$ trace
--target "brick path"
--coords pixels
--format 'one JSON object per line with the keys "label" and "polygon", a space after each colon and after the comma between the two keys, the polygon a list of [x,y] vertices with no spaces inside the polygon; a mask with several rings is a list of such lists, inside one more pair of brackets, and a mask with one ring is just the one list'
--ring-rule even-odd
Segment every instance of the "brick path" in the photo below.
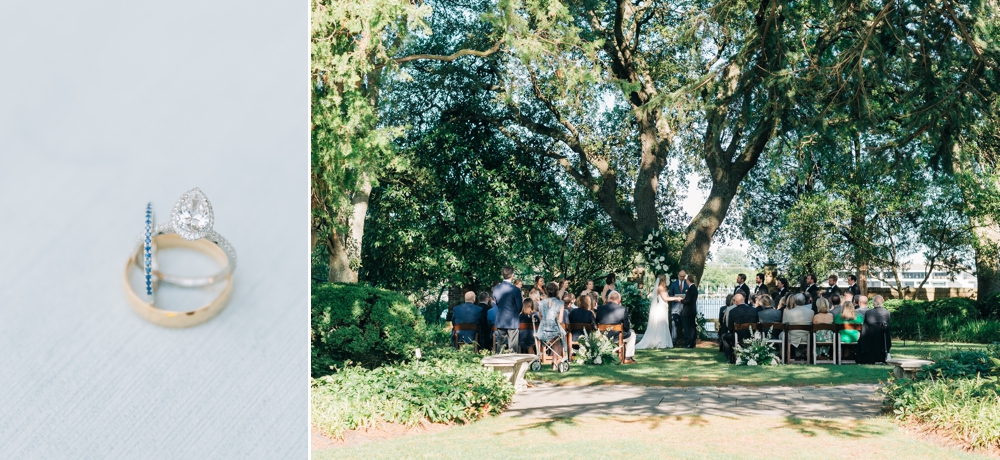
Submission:
{"label": "brick path", "polygon": [[558,386],[550,384],[538,384],[516,396],[504,415],[526,417],[564,417],[620,415],[698,415],[860,419],[873,417],[880,413],[880,403],[873,384],[856,384],[820,387],[739,387],[695,387],[683,388],[616,385],[612,386]]}

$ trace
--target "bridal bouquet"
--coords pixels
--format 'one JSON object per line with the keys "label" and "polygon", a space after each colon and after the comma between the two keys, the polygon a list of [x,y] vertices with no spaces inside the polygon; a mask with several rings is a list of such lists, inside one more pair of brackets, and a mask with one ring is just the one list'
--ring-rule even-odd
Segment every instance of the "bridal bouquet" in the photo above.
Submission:
{"label": "bridal bouquet", "polygon": [[604,364],[616,362],[618,348],[610,340],[607,336],[597,331],[592,331],[588,333],[586,331],[578,340],[579,348],[576,360],[577,364]]}
{"label": "bridal bouquet", "polygon": [[780,362],[773,348],[767,343],[766,338],[763,334],[753,334],[751,338],[744,340],[743,344],[736,343],[734,350],[736,355],[736,365],[758,366],[778,365]]}

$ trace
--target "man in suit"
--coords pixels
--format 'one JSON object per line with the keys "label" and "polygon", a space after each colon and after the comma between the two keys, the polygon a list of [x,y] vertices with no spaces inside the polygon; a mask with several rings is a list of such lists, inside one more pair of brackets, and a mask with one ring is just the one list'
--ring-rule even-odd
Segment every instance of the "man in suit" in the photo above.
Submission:
{"label": "man in suit", "polygon": [[758,273],[756,276],[756,282],[757,284],[754,293],[755,298],[764,295],[768,295],[770,294],[768,286],[764,284],[765,278],[764,273]]}
{"label": "man in suit", "polygon": [[813,299],[818,298],[819,294],[819,288],[816,284],[817,278],[815,274],[807,275],[805,284],[806,284],[804,291],[810,295]]}
{"label": "man in suit", "polygon": [[737,283],[735,288],[732,294],[742,293],[745,300],[749,299],[751,291],[749,287],[745,283],[746,279],[746,275],[742,273],[737,275]]}
{"label": "man in suit", "polygon": [[476,306],[477,305],[481,307],[483,314],[480,324],[479,343],[481,348],[486,349],[490,346],[491,342],[490,338],[492,333],[492,324],[489,323],[488,316],[488,311],[492,308],[490,292],[483,291],[478,294]]}
{"label": "man in suit", "polygon": [[867,296],[858,295],[856,298],[856,307],[855,312],[861,315],[865,315],[871,310],[868,305],[868,300]]}
{"label": "man in suit", "polygon": [[[843,310],[842,300],[839,295],[835,294],[828,297],[831,305],[829,312],[835,317],[840,314]],[[814,313],[816,312],[814,307]]]}
{"label": "man in suit", "polygon": [[687,285],[682,302],[682,307],[681,317],[684,330],[685,348],[695,348],[697,340],[697,309],[698,287],[694,275],[686,275],[686,282]]}
{"label": "man in suit", "polygon": [[828,285],[823,292],[823,296],[828,299],[832,296],[835,295],[839,296],[842,292],[839,286],[837,286],[838,278],[836,274],[831,274],[828,279]]}
{"label": "man in suit", "polygon": [[[453,312],[453,325],[466,324],[473,324],[478,326],[482,330],[482,324],[485,319],[483,308],[475,304],[476,298],[476,293],[472,291],[465,292],[465,303],[455,306]],[[461,342],[466,343],[473,343],[475,340],[476,331],[470,330],[464,330],[460,331],[453,331],[453,346],[456,339]]]}
{"label": "man in suit", "polygon": [[[598,324],[612,325],[621,324],[624,332],[625,352],[625,359],[624,364],[634,364],[635,344],[635,335],[631,329],[627,310],[620,304],[621,298],[620,293],[616,291],[611,291],[607,296],[608,302],[598,307],[596,311],[596,320]],[[618,337],[617,332],[612,332],[608,334],[613,343],[617,343]]]}
{"label": "man in suit", "polygon": [[517,349],[519,336],[519,317],[523,304],[523,296],[521,290],[511,283],[513,276],[513,266],[504,266],[501,273],[504,280],[493,289],[493,296],[496,300],[498,310],[495,321],[498,331],[497,346],[499,351],[505,348],[512,350]]}
{"label": "man in suit", "polygon": [[860,286],[857,283],[857,277],[854,275],[849,275],[848,280],[848,286],[847,291],[851,292],[854,297],[860,296],[861,294]]}
{"label": "man in suit", "polygon": [[726,340],[728,346],[726,352],[726,356],[730,363],[735,363],[735,354],[733,350],[736,343],[740,343],[745,339],[750,337],[750,330],[745,330],[735,331],[733,327],[737,324],[748,323],[758,323],[759,319],[759,315],[758,311],[754,306],[747,304],[741,294],[734,295],[734,300],[739,303],[728,312],[726,316],[726,322],[728,330],[730,331]]}
{"label": "man in suit", "polygon": [[788,286],[788,282],[787,278],[781,277],[776,279],[776,286],[778,290],[773,297],[776,302],[780,300],[789,294]]}
{"label": "man in suit", "polygon": [[[669,303],[670,311],[670,326],[672,339],[672,343],[676,346],[681,346],[678,341],[681,339],[682,329],[681,317],[683,306],[680,301],[672,301]],[[685,270],[680,270],[678,274],[678,279],[672,282],[668,289],[668,296],[676,298],[682,298],[689,286],[686,279],[687,276]]]}

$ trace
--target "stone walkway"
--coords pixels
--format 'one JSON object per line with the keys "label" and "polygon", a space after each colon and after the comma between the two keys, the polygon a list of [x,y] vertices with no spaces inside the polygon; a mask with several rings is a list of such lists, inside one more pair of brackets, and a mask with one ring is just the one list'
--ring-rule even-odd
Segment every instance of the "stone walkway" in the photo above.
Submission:
{"label": "stone walkway", "polygon": [[616,385],[612,386],[562,386],[540,383],[517,395],[504,415],[535,418],[622,415],[688,415],[755,416],[858,419],[869,418],[880,414],[880,403],[873,384],[856,384],[820,387],[695,387],[681,388]]}

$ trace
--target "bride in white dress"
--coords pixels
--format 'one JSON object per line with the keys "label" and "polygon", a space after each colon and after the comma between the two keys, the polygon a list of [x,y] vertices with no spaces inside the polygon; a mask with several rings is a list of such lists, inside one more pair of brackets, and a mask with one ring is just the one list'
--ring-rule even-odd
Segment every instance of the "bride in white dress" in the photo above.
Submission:
{"label": "bride in white dress", "polygon": [[667,284],[667,278],[665,274],[659,276],[655,287],[650,296],[650,310],[647,327],[641,341],[635,345],[635,349],[669,348],[673,348],[669,322],[670,318],[669,301],[674,299],[668,295]]}

